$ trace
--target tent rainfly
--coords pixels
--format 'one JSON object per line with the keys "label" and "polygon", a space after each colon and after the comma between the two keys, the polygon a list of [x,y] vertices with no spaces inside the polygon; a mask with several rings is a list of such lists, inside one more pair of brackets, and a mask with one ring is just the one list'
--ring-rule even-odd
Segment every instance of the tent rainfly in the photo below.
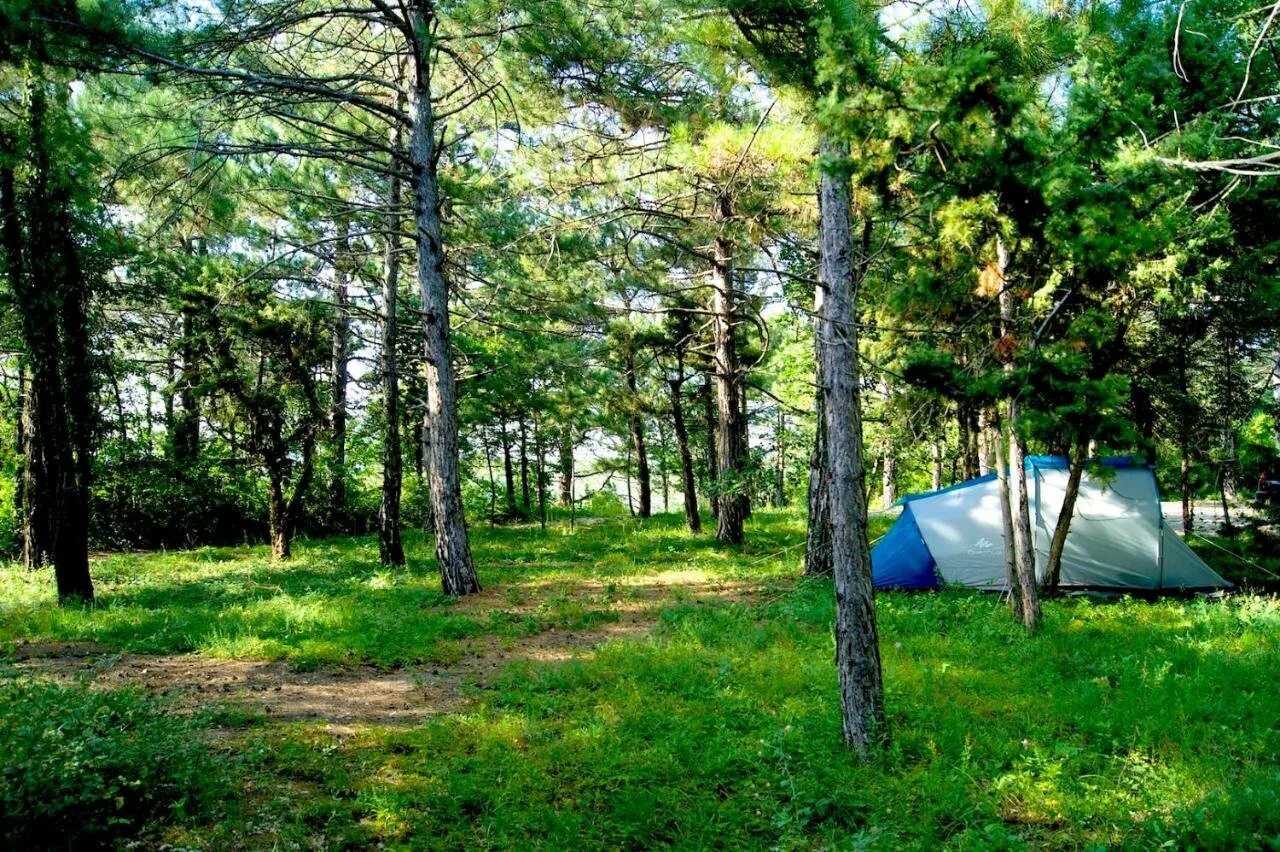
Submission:
{"label": "tent rainfly", "polygon": [[[1205,590],[1231,588],[1231,584],[1216,574],[1163,521],[1158,490],[1151,468],[1123,457],[1100,460],[1108,468],[1106,477],[1087,473],[1082,480],[1062,559],[1061,585],[1068,588],[1130,590]],[[995,473],[936,491],[902,498],[902,513],[888,533],[874,547],[871,554],[875,587],[882,589],[929,589],[951,584],[1000,591],[1007,587],[1003,556],[1003,522]],[[1025,463],[1038,577],[1044,576],[1049,548],[1069,479],[1067,459],[1054,456],[1029,456]]]}

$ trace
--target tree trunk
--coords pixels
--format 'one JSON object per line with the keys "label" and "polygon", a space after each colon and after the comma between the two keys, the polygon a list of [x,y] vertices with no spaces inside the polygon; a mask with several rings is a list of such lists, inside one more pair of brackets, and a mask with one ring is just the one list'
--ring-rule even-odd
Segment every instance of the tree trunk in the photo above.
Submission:
{"label": "tree trunk", "polygon": [[716,446],[716,436],[717,432],[714,397],[715,378],[709,373],[704,376],[704,381],[699,394],[702,401],[706,452],[707,489],[710,493],[710,503],[713,517],[719,519],[719,499],[715,489],[719,476]]}
{"label": "tree trunk", "polygon": [[624,368],[626,388],[628,393],[628,431],[636,462],[636,476],[638,491],[638,504],[635,508],[635,514],[642,519],[649,518],[652,512],[651,481],[643,419],[639,410],[640,402],[634,353],[628,340],[624,355],[625,361]]}
{"label": "tree trunk", "polygon": [[785,412],[779,403],[775,432],[775,460],[773,505],[776,509],[786,506],[785,472],[786,468],[785,421]]}
{"label": "tree trunk", "polygon": [[[401,191],[399,175],[393,169],[388,188],[388,212],[385,218],[384,274],[382,282],[382,325],[381,356],[384,420],[381,500],[378,517],[380,562],[384,565],[403,566],[406,562],[401,535],[401,502],[403,486],[403,471],[400,432],[401,427],[398,364],[398,307],[400,228],[399,206]],[[401,145],[401,132],[398,126],[392,133],[391,145],[398,151]],[[421,450],[417,450],[419,461],[421,465]]]}
{"label": "tree trunk", "polygon": [[632,462],[633,444],[628,441],[627,446],[624,468],[624,476],[626,496],[628,510],[630,515],[634,518],[636,513],[633,495],[631,469]]}
{"label": "tree trunk", "polygon": [[514,519],[518,514],[517,510],[514,469],[511,440],[506,427],[506,423],[500,421],[500,437],[503,456],[503,463],[506,515],[508,520]]}
{"label": "tree trunk", "polygon": [[430,63],[434,4],[429,0],[411,0],[410,17],[415,42],[412,85],[410,91],[410,113],[413,122],[408,156],[412,167],[416,241],[418,250],[418,273],[424,334],[425,376],[428,393],[426,421],[430,455],[427,460],[437,559],[445,595],[464,595],[481,590],[474,568],[463,511],[459,456],[456,391],[450,344],[448,288],[444,273],[444,250],[441,224]]}
{"label": "tree trunk", "polygon": [[1002,553],[1008,590],[1008,601],[1011,612],[1016,620],[1022,621],[1024,600],[1021,585],[1021,576],[1017,568],[1013,514],[1011,499],[1012,490],[1010,486],[1009,476],[1008,457],[1005,448],[1002,428],[998,417],[988,417],[988,422],[993,423],[992,440],[995,453],[1002,524]]}
{"label": "tree trunk", "polygon": [[897,460],[890,451],[883,458],[882,471],[882,506],[886,509],[891,508],[896,502],[898,498],[897,491]]}
{"label": "tree trunk", "polygon": [[269,484],[269,493],[268,512],[271,550],[273,560],[281,561],[291,558],[291,531],[289,521],[287,503],[284,494],[282,482],[277,477],[271,477]]}
{"label": "tree trunk", "polygon": [[943,449],[940,443],[936,441],[932,443],[932,475],[931,486],[934,491],[940,490],[943,486]]}
{"label": "tree trunk", "polygon": [[349,223],[344,218],[336,223],[337,235],[333,273],[333,283],[335,314],[332,336],[332,390],[330,420],[331,453],[328,474],[328,499],[331,518],[337,522],[339,529],[344,528],[347,509],[346,474],[347,412],[347,392],[350,356],[349,263]]}
{"label": "tree trunk", "polygon": [[1184,536],[1194,530],[1194,517],[1191,488],[1189,450],[1186,437],[1184,434],[1180,440],[1180,493],[1182,522]]}
{"label": "tree trunk", "polygon": [[1219,471],[1218,481],[1220,500],[1223,512],[1223,519],[1222,528],[1226,530],[1230,530],[1232,526],[1227,490],[1228,475],[1225,466]]}
{"label": "tree trunk", "polygon": [[659,440],[659,455],[657,464],[658,474],[662,492],[662,511],[665,515],[669,510],[669,475],[667,461],[669,457],[669,441],[665,421],[659,417],[655,422]]}
{"label": "tree trunk", "polygon": [[1017,429],[1019,410],[1016,400],[1010,400],[1009,417],[1010,471],[1015,489],[1014,499],[1011,504],[1013,516],[1015,552],[1023,602],[1022,608],[1023,624],[1032,631],[1039,626],[1041,615],[1035,565],[1035,556],[1025,469],[1025,449]]}
{"label": "tree trunk", "polygon": [[483,443],[490,495],[488,516],[491,528],[496,522],[497,489],[493,465],[493,455],[487,430],[482,430],[481,434]]}
{"label": "tree trunk", "polygon": [[346,511],[346,477],[347,393],[350,353],[349,279],[347,255],[349,251],[348,237],[349,225],[344,219],[334,224],[337,230],[333,271],[334,320],[332,334],[330,421],[331,452],[327,486],[330,512],[337,519]]}
{"label": "tree trunk", "polygon": [[692,455],[690,450],[688,432],[684,419],[682,398],[683,370],[679,378],[669,381],[673,426],[680,463],[684,510],[687,525],[692,532],[700,532],[701,527]]}
{"label": "tree trunk", "polygon": [[[3,244],[7,274],[30,373],[27,394],[28,419],[23,429],[27,451],[22,462],[28,484],[22,499],[29,520],[27,553],[30,566],[53,563],[59,603],[92,602],[94,594],[88,563],[88,520],[95,390],[89,362],[87,305],[89,289],[81,268],[68,187],[52,173],[47,125],[47,92],[37,64],[26,89],[30,135],[26,152],[0,151],[0,240]],[[20,204],[13,161],[23,155],[31,164],[30,188]]]}
{"label": "tree trunk", "polygon": [[546,457],[542,430],[536,418],[534,424],[535,465],[535,486],[539,520],[541,529],[545,531],[547,524],[546,488],[546,477],[545,473]]}
{"label": "tree trunk", "polygon": [[574,454],[574,445],[571,428],[566,426],[561,428],[559,446],[559,477],[560,491],[559,500],[562,506],[571,506],[573,502]]}
{"label": "tree trunk", "polygon": [[[867,510],[864,494],[864,459],[861,427],[855,269],[851,214],[851,186],[849,178],[824,167],[821,180],[820,284],[824,289],[824,307],[820,319],[819,342],[825,386],[824,413],[827,430],[827,463],[830,474],[829,501],[836,603],[835,635],[844,739],[856,752],[864,753],[887,733],[867,528]],[[845,160],[848,148],[826,139],[821,146],[824,160]],[[869,220],[864,231],[864,246],[870,235]]]}
{"label": "tree trunk", "polygon": [[531,514],[532,508],[530,485],[529,470],[527,425],[523,417],[518,419],[519,433],[519,461],[522,516],[527,517]]}
{"label": "tree trunk", "polygon": [[[1012,481],[1013,493],[1009,496],[1010,503],[1014,558],[1021,601],[1022,623],[1030,630],[1038,627],[1041,615],[1035,571],[1035,557],[1025,471],[1025,450],[1019,430],[1019,408],[1016,391],[1007,398],[1007,424],[1009,452],[1008,476]],[[1007,284],[1006,275],[1008,256],[1003,240],[997,237],[998,270],[1000,283],[999,303],[1002,337],[1010,341],[1014,332],[1014,316],[1013,295]],[[1013,354],[1004,363],[1004,372],[1013,372]]]}
{"label": "tree trunk", "polygon": [[1055,527],[1047,557],[1044,588],[1050,592],[1056,591],[1060,583],[1061,573],[1061,561],[1076,502],[1088,452],[1089,442],[1087,438],[1081,437],[1077,441],[1070,459],[1067,485],[1062,506]]}
{"label": "tree trunk", "polygon": [[[825,390],[821,342],[824,286],[820,285],[815,290],[815,334],[815,397],[816,417],[814,445],[810,457],[807,498],[808,516],[804,560],[804,575],[811,577],[827,577],[833,575],[830,517],[828,499],[830,483],[826,459],[827,445]],[[819,193],[820,211],[824,193]]]}
{"label": "tree trunk", "polygon": [[[747,504],[743,479],[743,448],[741,444],[743,425],[739,368],[734,326],[736,310],[734,284],[732,245],[723,231],[715,239],[711,280],[717,422],[716,450],[718,475],[717,488],[719,510],[716,539],[723,544],[740,544],[743,540]],[[729,198],[721,192],[715,202],[715,218],[722,229],[726,226],[731,214]]]}
{"label": "tree trunk", "polygon": [[14,422],[15,430],[14,456],[15,460],[15,475],[13,483],[13,495],[16,535],[20,561],[30,571],[34,566],[29,548],[31,532],[31,519],[28,515],[26,493],[27,488],[28,428],[27,375],[25,361],[18,359],[18,388],[15,400]]}
{"label": "tree trunk", "polygon": [[999,464],[999,460],[993,461],[993,442],[991,434],[992,429],[989,419],[989,411],[985,408],[979,411],[977,432],[978,458],[978,465],[977,474],[982,477],[990,473],[994,464]]}

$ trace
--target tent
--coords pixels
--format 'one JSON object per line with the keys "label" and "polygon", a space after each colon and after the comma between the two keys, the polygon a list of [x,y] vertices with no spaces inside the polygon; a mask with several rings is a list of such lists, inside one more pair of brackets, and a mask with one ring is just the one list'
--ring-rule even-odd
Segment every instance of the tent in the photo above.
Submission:
{"label": "tent", "polygon": [[[1151,468],[1126,458],[1101,459],[1106,475],[1096,476],[1085,470],[1062,558],[1061,583],[1063,587],[1124,590],[1219,589],[1231,587],[1199,558],[1163,520],[1158,490]],[[873,576],[876,588],[929,589],[949,584],[1001,591],[1007,586],[1003,557],[1003,522],[995,473],[933,492],[903,497],[901,515],[872,551]],[[1025,461],[1037,572],[1042,579],[1047,565],[1048,550],[1064,498],[1068,475],[1067,459],[1054,456],[1031,456]]]}

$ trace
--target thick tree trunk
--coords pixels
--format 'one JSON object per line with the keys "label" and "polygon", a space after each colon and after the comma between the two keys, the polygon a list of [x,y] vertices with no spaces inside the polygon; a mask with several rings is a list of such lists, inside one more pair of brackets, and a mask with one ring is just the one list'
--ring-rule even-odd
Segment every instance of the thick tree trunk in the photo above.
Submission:
{"label": "thick tree trunk", "polygon": [[[857,282],[854,269],[850,179],[824,168],[821,180],[820,284],[824,289],[824,302],[819,331],[827,434],[827,463],[830,474],[829,500],[836,603],[836,659],[840,688],[843,730],[846,743],[861,754],[886,735],[882,680],[867,529],[867,511],[864,492],[864,462],[860,408],[857,315]],[[828,139],[821,146],[825,160],[845,160],[849,149]]]}
{"label": "thick tree trunk", "polygon": [[629,340],[625,353],[624,373],[628,397],[628,429],[632,449],[636,462],[636,476],[638,491],[638,504],[635,508],[635,514],[642,519],[649,518],[652,512],[651,479],[644,426],[644,422],[639,410],[640,402],[634,353]]}
{"label": "thick tree trunk", "polygon": [[[741,381],[735,337],[736,296],[734,290],[733,247],[726,235],[722,233],[715,238],[711,277],[717,424],[716,447],[718,478],[719,512],[716,538],[722,544],[742,544],[747,507],[743,469]],[[726,227],[731,214],[729,198],[721,192],[715,202],[715,217],[721,228]]]}
{"label": "thick tree trunk", "polygon": [[[830,484],[826,458],[827,448],[825,404],[825,379],[822,368],[822,347],[821,342],[824,286],[815,288],[815,397],[816,417],[814,445],[810,457],[807,498],[808,516],[804,560],[804,575],[811,577],[827,577],[833,574],[830,519],[828,497]],[[820,191],[819,198],[820,211],[824,196]]]}
{"label": "thick tree trunk", "polygon": [[683,370],[680,378],[669,381],[673,426],[680,463],[684,510],[687,525],[692,532],[700,532],[701,527],[692,455],[690,450],[688,433],[684,418],[682,394],[683,381]]}
{"label": "thick tree trunk", "polygon": [[[400,228],[399,206],[401,191],[399,175],[394,172],[389,181],[385,226],[387,231],[384,252],[384,273],[382,283],[382,323],[381,358],[384,419],[381,500],[378,517],[380,562],[384,565],[401,566],[406,563],[401,534],[401,503],[403,487],[403,471],[400,432],[401,425],[398,362],[398,308]],[[398,126],[392,133],[391,144],[395,150],[400,150],[401,134]],[[417,451],[421,466],[421,449]]]}
{"label": "thick tree trunk", "polygon": [[93,601],[94,593],[88,565],[89,480],[91,475],[94,391],[89,361],[87,313],[88,287],[83,275],[72,220],[70,196],[52,173],[47,130],[47,93],[37,67],[27,88],[30,136],[25,154],[31,165],[30,189],[21,205],[12,161],[18,152],[0,151],[0,241],[4,245],[6,267],[30,374],[27,395],[28,419],[24,427],[27,451],[23,464],[28,484],[23,499],[29,521],[28,565],[53,564],[59,602]]}
{"label": "thick tree trunk", "polygon": [[932,454],[932,473],[931,486],[934,491],[940,490],[943,486],[943,449],[941,444],[935,441],[932,444],[931,450]]}
{"label": "thick tree trunk", "polygon": [[1062,557],[1074,510],[1078,495],[1089,447],[1088,438],[1079,438],[1073,450],[1069,465],[1068,479],[1063,502],[1051,541],[1047,557],[1044,586],[1048,592],[1056,591],[1060,583]]}
{"label": "thick tree trunk", "polygon": [[411,0],[410,17],[416,44],[409,110],[413,123],[408,156],[412,167],[418,268],[424,336],[425,374],[428,396],[426,420],[430,454],[427,458],[437,557],[444,594],[463,595],[481,590],[472,560],[463,508],[459,456],[456,391],[450,344],[448,288],[444,273],[444,254],[435,145],[435,124],[431,96],[430,39],[435,7],[430,0]]}
{"label": "thick tree trunk", "polygon": [[337,238],[333,271],[334,321],[332,332],[330,423],[331,450],[327,485],[330,517],[338,523],[340,528],[344,526],[347,509],[346,469],[347,419],[347,394],[350,355],[349,262],[349,225],[345,218],[336,223]]}
{"label": "thick tree trunk", "polygon": [[278,478],[272,477],[269,483],[269,495],[268,510],[271,551],[273,560],[280,561],[291,559],[291,543],[292,535],[290,514],[282,483]]}

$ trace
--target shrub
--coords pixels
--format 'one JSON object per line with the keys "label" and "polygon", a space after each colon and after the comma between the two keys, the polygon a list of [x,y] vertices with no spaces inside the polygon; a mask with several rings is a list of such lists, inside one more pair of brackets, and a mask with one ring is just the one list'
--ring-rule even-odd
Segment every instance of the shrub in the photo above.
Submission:
{"label": "shrub", "polygon": [[148,820],[194,814],[225,792],[224,775],[199,738],[194,721],[165,714],[159,703],[137,690],[89,691],[43,683],[0,682],[0,844],[12,848],[91,846],[133,834]]}

